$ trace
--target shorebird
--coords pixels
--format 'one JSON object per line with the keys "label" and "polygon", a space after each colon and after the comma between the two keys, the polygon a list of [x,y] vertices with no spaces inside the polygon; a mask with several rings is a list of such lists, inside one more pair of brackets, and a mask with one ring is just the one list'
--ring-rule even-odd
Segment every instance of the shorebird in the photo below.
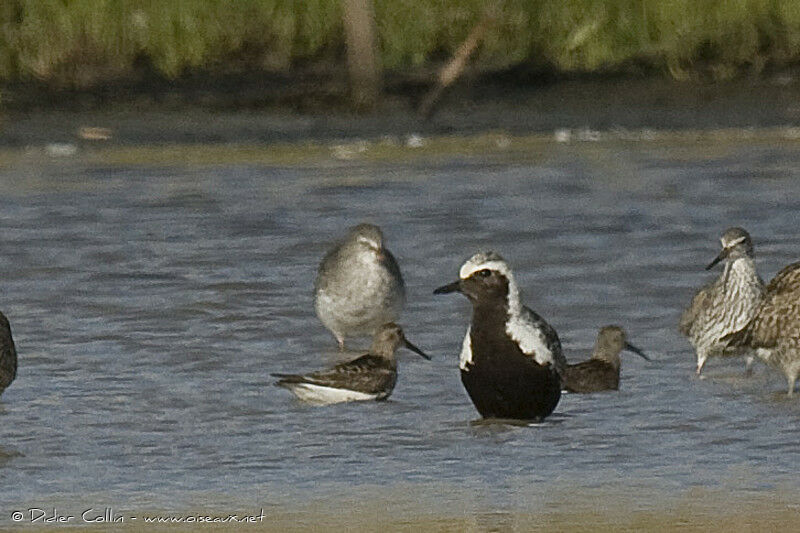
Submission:
{"label": "shorebird", "polygon": [[12,336],[9,322],[4,314],[0,312],[0,394],[12,383],[16,376],[17,370],[17,355],[14,342]]}
{"label": "shorebird", "polygon": [[[764,295],[764,285],[755,268],[753,245],[749,234],[743,228],[733,227],[726,230],[720,238],[722,249],[715,259],[705,268],[709,270],[722,261],[726,262],[723,271],[718,278],[705,286],[695,294],[690,305],[682,314],[679,324],[679,331],[689,339],[697,354],[696,374],[700,375],[706,361],[710,356],[736,355],[737,351],[725,350],[727,344],[722,342],[722,338],[743,328],[754,316]],[[752,355],[748,355],[746,368],[749,372],[752,361]]]}
{"label": "shorebird", "polygon": [[464,263],[459,272],[459,280],[436,289],[433,294],[460,292],[468,298],[472,305],[472,318],[463,341],[459,364],[462,382],[478,412],[485,418],[540,420],[551,414],[560,399],[561,391],[561,374],[566,364],[556,332],[545,320],[520,302],[520,293],[511,270],[505,260],[497,252],[477,253]]}
{"label": "shorebird", "polygon": [[390,396],[396,383],[397,375],[397,364],[394,352],[402,345],[426,359],[431,358],[406,339],[401,328],[393,323],[386,323],[376,332],[372,345],[368,353],[348,362],[339,364],[328,370],[319,371],[303,375],[274,373],[273,377],[280,378],[275,385],[287,388],[301,400],[318,404],[328,404],[351,401],[384,400]]}
{"label": "shorebird", "polygon": [[563,375],[562,389],[571,392],[584,393],[608,390],[618,390],[621,362],[619,353],[623,350],[631,351],[649,361],[649,357],[641,350],[635,346],[627,342],[625,332],[621,327],[612,325],[601,328],[598,334],[592,355],[590,359],[576,364],[568,365]]}
{"label": "shorebird", "polygon": [[320,264],[315,282],[315,311],[325,327],[333,333],[339,345],[340,351],[344,349],[345,338],[350,336],[371,335],[383,324],[397,320],[405,303],[405,289],[404,282],[395,258],[384,246],[382,231],[376,225],[360,224],[351,228],[346,237],[327,253]]}
{"label": "shorebird", "polygon": [[788,397],[793,395],[796,381],[800,372],[800,261],[783,268],[767,285],[764,297],[753,319],[741,330],[727,336],[724,340],[730,348],[744,347],[755,351],[756,355],[769,365],[781,370],[786,376],[788,383]]}

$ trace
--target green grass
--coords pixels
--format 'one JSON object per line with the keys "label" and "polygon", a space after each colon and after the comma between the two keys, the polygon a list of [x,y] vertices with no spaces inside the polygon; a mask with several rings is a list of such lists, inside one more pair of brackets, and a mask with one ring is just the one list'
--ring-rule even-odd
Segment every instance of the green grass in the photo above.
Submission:
{"label": "green grass", "polygon": [[[38,79],[55,86],[83,87],[132,75],[137,66],[147,65],[169,79],[195,69],[224,73],[233,70],[283,71],[308,62],[341,62],[344,47],[338,0],[4,0],[0,5],[0,80],[10,81]],[[800,2],[792,0],[505,0],[495,3],[496,23],[476,57],[478,68],[492,70],[527,63],[562,72],[598,72],[618,70],[635,63],[684,79],[700,72],[720,80],[773,65],[780,66],[800,61]],[[454,51],[487,8],[485,0],[375,0],[383,64],[390,70],[416,68],[441,59]]]}

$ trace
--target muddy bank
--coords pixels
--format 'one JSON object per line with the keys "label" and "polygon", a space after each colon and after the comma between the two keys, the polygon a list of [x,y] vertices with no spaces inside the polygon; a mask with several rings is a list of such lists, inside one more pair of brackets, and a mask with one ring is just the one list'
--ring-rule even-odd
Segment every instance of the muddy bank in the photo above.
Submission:
{"label": "muddy bank", "polygon": [[375,531],[379,528],[400,531],[583,531],[617,532],[622,531],[745,531],[782,529],[796,521],[797,505],[791,493],[777,493],[768,498],[763,495],[750,498],[740,494],[733,496],[722,491],[692,490],[677,498],[666,498],[655,493],[651,509],[630,509],[624,493],[591,493],[568,491],[559,492],[562,502],[531,502],[529,510],[510,510],[495,508],[471,508],[469,496],[463,505],[445,509],[436,509],[416,501],[410,486],[404,490],[376,488],[377,494],[343,493],[329,499],[287,507],[230,502],[226,507],[190,507],[182,511],[136,510],[86,504],[46,509],[20,510],[26,531],[52,530],[54,524],[43,524],[42,520],[62,516],[71,531],[97,531],[98,527],[112,527],[116,531],[134,532],[167,529],[171,531],[194,531],[198,527],[210,527],[215,531],[239,531],[242,527],[249,531],[318,531],[322,528],[352,531]]}
{"label": "muddy bank", "polygon": [[500,130],[512,135],[553,132],[560,129],[619,130],[706,130],[732,128],[766,128],[800,124],[800,82],[791,72],[775,76],[717,84],[672,81],[660,77],[545,80],[533,77],[467,79],[446,93],[435,116],[425,121],[415,112],[425,85],[407,80],[389,84],[384,102],[373,113],[357,114],[340,105],[347,88],[341,83],[319,88],[308,78],[242,83],[205,83],[201,80],[141,87],[112,87],[88,93],[46,93],[20,87],[4,89],[0,146],[19,147],[52,143],[81,142],[88,128],[102,128],[100,144],[224,143],[269,144],[307,140],[378,139],[384,136],[431,135],[469,135]]}

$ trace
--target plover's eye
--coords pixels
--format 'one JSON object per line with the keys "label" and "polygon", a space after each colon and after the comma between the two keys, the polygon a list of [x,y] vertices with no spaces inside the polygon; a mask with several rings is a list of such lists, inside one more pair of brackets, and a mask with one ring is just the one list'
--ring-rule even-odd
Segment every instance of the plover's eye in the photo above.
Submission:
{"label": "plover's eye", "polygon": [[483,270],[478,271],[478,275],[485,278],[490,276],[491,274],[491,270],[487,269],[483,269]]}

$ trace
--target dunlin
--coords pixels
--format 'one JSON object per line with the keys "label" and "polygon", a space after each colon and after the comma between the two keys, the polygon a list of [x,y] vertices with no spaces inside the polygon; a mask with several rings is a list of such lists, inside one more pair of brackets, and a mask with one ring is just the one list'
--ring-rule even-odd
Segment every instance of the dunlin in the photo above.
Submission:
{"label": "dunlin", "polygon": [[375,335],[369,352],[351,361],[339,364],[330,369],[303,375],[295,374],[271,374],[275,377],[280,378],[276,385],[286,388],[302,400],[318,404],[327,404],[352,401],[377,400],[384,400],[389,397],[395,387],[397,376],[397,365],[395,352],[400,346],[404,346],[425,358],[430,359],[427,355],[407,340],[401,328],[392,322],[382,326]]}

